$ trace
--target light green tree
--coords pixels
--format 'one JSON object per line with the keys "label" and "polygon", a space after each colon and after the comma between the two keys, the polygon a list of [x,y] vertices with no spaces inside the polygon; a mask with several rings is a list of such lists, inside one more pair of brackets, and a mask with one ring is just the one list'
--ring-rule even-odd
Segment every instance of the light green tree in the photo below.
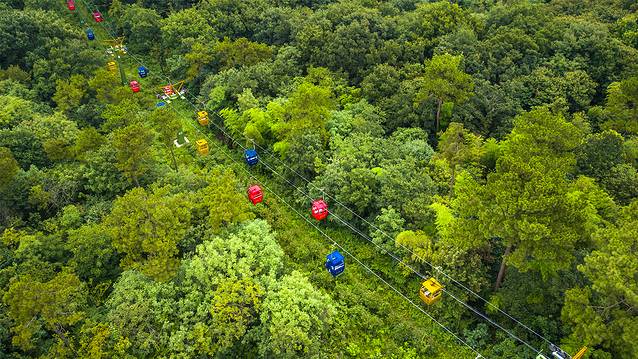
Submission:
{"label": "light green tree", "polygon": [[116,167],[132,182],[139,187],[140,185],[139,179],[151,169],[153,161],[153,154],[152,145],[155,135],[153,131],[141,123],[135,123],[112,132],[111,143],[116,153]]}
{"label": "light green tree", "polygon": [[11,128],[23,121],[32,119],[36,113],[34,110],[34,103],[19,97],[8,95],[10,96],[0,96],[0,108],[4,109],[0,115],[0,128]]}
{"label": "light green tree", "polygon": [[471,166],[476,166],[483,154],[483,145],[481,137],[474,134],[464,128],[462,124],[453,122],[449,124],[448,128],[440,135],[437,152],[434,158],[439,158],[444,159],[451,169],[450,188],[453,189],[458,169],[464,165]]}
{"label": "light green tree", "polygon": [[590,346],[603,349],[615,358],[628,359],[638,357],[638,321],[633,310],[638,304],[638,285],[635,279],[638,274],[638,259],[635,254],[635,249],[638,244],[638,201],[634,201],[622,210],[617,225],[602,229],[594,237],[602,245],[586,257],[584,263],[578,266],[578,270],[584,274],[589,283],[569,290],[565,293],[565,304],[562,310],[562,317],[571,332],[569,342],[584,343]]}
{"label": "light green tree", "polygon": [[56,335],[68,348],[72,345],[69,335],[69,329],[85,317],[84,311],[87,297],[85,286],[75,275],[67,271],[63,271],[54,276],[51,280],[42,282],[29,276],[15,277],[3,297],[4,302],[8,308],[8,313],[14,323],[11,329],[13,333],[12,344],[26,351],[33,349],[37,342],[34,337],[39,331],[43,329]]}
{"label": "light green tree", "polygon": [[172,328],[177,325],[173,314],[176,307],[175,296],[176,290],[174,284],[157,282],[135,270],[129,270],[122,273],[118,281],[114,284],[112,292],[105,304],[106,313],[104,318],[109,328],[97,328],[100,332],[93,334],[93,340],[99,340],[103,343],[93,343],[101,351],[109,351],[109,347],[113,346],[114,351],[119,353],[118,357],[155,357],[167,352]]}
{"label": "light green tree", "polygon": [[294,270],[290,275],[285,276],[273,287],[264,300],[261,315],[261,330],[259,348],[261,354],[265,356],[273,356],[283,358],[289,358],[301,356],[320,356],[321,350],[325,347],[330,335],[335,335],[338,331],[337,316],[337,306],[329,296],[315,289],[305,276]]}
{"label": "light green tree", "polygon": [[270,106],[269,109],[275,122],[272,128],[272,130],[278,142],[274,144],[274,149],[284,158],[290,155],[286,152],[295,144],[293,143],[309,131],[318,136],[322,148],[327,143],[328,135],[326,124],[330,116],[330,111],[334,109],[336,105],[332,91],[329,87],[318,85],[308,82],[303,82],[290,94],[285,102],[282,106]]}
{"label": "light green tree", "polygon": [[3,189],[10,184],[15,175],[17,174],[20,168],[18,163],[13,156],[11,150],[5,147],[0,147],[0,190]]}
{"label": "light green tree", "polygon": [[166,280],[172,277],[179,264],[177,244],[185,237],[191,219],[190,202],[183,194],[171,194],[169,187],[155,188],[151,192],[141,188],[134,188],[123,196],[115,200],[111,213],[106,217],[104,222],[111,233],[114,247],[125,255],[120,264],[123,269],[138,269],[143,273],[158,280]]}
{"label": "light green tree", "polygon": [[[199,245],[194,256],[182,264],[180,290],[183,294],[179,302],[180,329],[174,334],[174,338],[183,338],[172,345],[174,352],[191,356],[206,355],[210,356],[227,351],[258,323],[261,305],[266,289],[274,285],[282,270],[283,253],[266,221],[254,220],[241,225],[235,233],[222,237],[215,237]],[[194,345],[184,345],[185,341]]]}
{"label": "light green tree", "polygon": [[446,53],[441,55],[436,55],[430,60],[426,62],[426,66],[423,74],[420,80],[420,87],[415,99],[415,105],[419,105],[433,98],[436,102],[436,112],[435,116],[436,126],[436,133],[440,128],[441,111],[443,104],[449,102],[457,104],[461,103],[469,98],[472,94],[474,86],[472,77],[464,72],[460,67],[462,56],[454,56]]}
{"label": "light green tree", "polygon": [[250,211],[250,206],[243,192],[239,192],[240,185],[235,175],[232,170],[217,167],[210,171],[207,177],[210,184],[199,192],[199,196],[201,199],[200,205],[208,210],[208,222],[213,231],[219,231],[223,225],[230,225],[239,223],[253,218],[253,214]]}
{"label": "light green tree", "polygon": [[86,78],[81,75],[72,75],[69,79],[63,80],[61,79],[56,81],[56,91],[52,98],[57,105],[57,109],[65,113],[72,109],[80,106],[84,97],[86,96]]}

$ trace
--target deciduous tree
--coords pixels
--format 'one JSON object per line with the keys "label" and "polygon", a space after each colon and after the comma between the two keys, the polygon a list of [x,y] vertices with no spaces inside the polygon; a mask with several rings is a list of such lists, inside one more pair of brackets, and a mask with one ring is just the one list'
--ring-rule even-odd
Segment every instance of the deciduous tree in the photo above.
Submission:
{"label": "deciduous tree", "polygon": [[436,113],[435,117],[436,125],[435,129],[437,133],[440,128],[441,110],[444,103],[451,102],[456,104],[461,103],[469,98],[472,94],[474,86],[471,76],[463,72],[460,66],[462,60],[462,56],[455,56],[448,54],[436,55],[430,60],[426,62],[426,66],[423,74],[420,80],[420,87],[415,99],[415,105],[420,104],[432,98],[436,101]]}
{"label": "deciduous tree", "polygon": [[314,288],[308,280],[300,272],[294,271],[289,275],[283,277],[268,294],[264,300],[261,316],[261,330],[259,347],[261,355],[282,357],[311,356],[320,355],[322,348],[328,348],[325,344],[329,339],[329,335],[334,335],[338,330],[336,314],[337,308],[331,298]]}
{"label": "deciduous tree", "polygon": [[135,188],[115,201],[111,212],[104,221],[112,235],[114,248],[125,255],[120,264],[125,269],[137,269],[149,276],[159,280],[166,280],[172,277],[179,263],[177,245],[183,239],[190,224],[190,203],[184,195],[178,194],[170,194],[170,187],[154,188],[151,193],[142,188]]}
{"label": "deciduous tree", "polygon": [[84,284],[72,273],[66,271],[56,274],[51,280],[44,282],[39,281],[28,276],[14,278],[3,298],[5,303],[8,307],[8,312],[14,323],[12,330],[14,334],[12,343],[26,351],[32,349],[37,343],[33,337],[39,330],[44,329],[53,333],[68,346],[72,346],[68,330],[74,325],[84,318],[85,314],[83,310],[86,303],[86,290]]}

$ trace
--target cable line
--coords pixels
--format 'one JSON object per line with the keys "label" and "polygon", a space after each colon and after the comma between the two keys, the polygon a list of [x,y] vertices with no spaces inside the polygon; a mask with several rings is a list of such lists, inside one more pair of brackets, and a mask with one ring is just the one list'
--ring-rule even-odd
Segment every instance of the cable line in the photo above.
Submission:
{"label": "cable line", "polygon": [[[369,226],[376,230],[418,259],[425,263],[458,286],[460,287],[485,303],[490,307],[494,309],[516,323],[518,325],[527,330],[546,342],[553,345],[553,343],[517,319],[493,304],[492,303],[446,273],[439,267],[434,265],[421,256],[417,254],[409,248],[400,243],[396,243],[395,239],[387,233],[351,209],[340,201],[335,196],[331,196],[327,191],[323,191],[327,197],[359,219]],[[292,168],[277,156],[267,149],[256,144],[260,151],[267,154],[307,183],[315,189],[320,190],[314,183],[306,178],[293,168]],[[280,177],[284,178],[281,174]],[[333,211],[332,215],[335,215]]]}
{"label": "cable line", "polygon": [[[267,149],[258,144],[254,144],[260,151],[267,154],[304,181],[315,189],[320,190],[324,193],[326,197],[332,200],[337,204],[371,227],[375,229],[402,248],[426,264],[449,280],[486,304],[536,336],[549,344],[556,345],[517,319],[498,307],[446,273],[439,267],[434,265],[418,254],[401,243],[396,243],[395,239],[387,233],[351,209],[336,198],[317,186],[293,168],[292,168],[277,156]],[[239,144],[244,150],[245,148],[231,137],[224,131],[219,126],[215,125],[220,130],[235,143]],[[281,178],[286,179],[282,174],[275,172],[271,167],[267,166]],[[206,106],[204,102],[200,100],[201,105]],[[214,114],[221,118],[216,112]],[[335,216],[334,211],[331,215]],[[385,252],[388,250],[381,249]],[[262,157],[262,162],[265,162]],[[290,181],[287,182],[292,185]],[[310,197],[302,191],[308,197]],[[300,190],[295,187],[298,191]]]}
{"label": "cable line", "polygon": [[[382,253],[386,253],[392,257],[396,261],[409,269],[423,280],[427,280],[429,278],[401,259],[395,254],[393,252],[383,248],[378,244],[374,242],[371,238],[333,212],[332,211],[332,216],[338,219],[343,224],[362,237],[377,247]],[[458,302],[497,328],[502,330],[510,336],[535,352],[540,353],[541,351],[535,348],[525,341],[514,334],[479,311],[452,294],[449,290],[443,289],[443,291],[447,293]],[[280,177],[296,190],[311,200],[314,198],[302,190],[281,174],[271,167],[262,158],[261,163],[276,175]],[[229,136],[216,124],[213,121],[213,125],[220,130],[227,136]],[[434,269],[439,270],[430,263],[426,262]],[[246,148],[240,144],[239,144],[244,150]]]}
{"label": "cable line", "polygon": [[[258,183],[284,203],[299,216],[323,235],[333,245],[339,248],[345,253],[351,257],[360,265],[389,287],[434,322],[477,355],[477,358],[485,358],[483,355],[471,346],[446,326],[437,320],[431,315],[424,310],[422,306],[416,303],[379,275],[326,233],[314,223],[301,213],[283,198],[259,180],[250,172],[245,168],[244,164],[236,161],[230,154],[226,153],[227,149],[222,145],[215,143],[215,145],[221,147],[223,153],[234,162],[239,164],[241,168],[253,181]],[[194,125],[189,122],[192,127],[206,138],[212,141],[208,135],[204,133]]]}

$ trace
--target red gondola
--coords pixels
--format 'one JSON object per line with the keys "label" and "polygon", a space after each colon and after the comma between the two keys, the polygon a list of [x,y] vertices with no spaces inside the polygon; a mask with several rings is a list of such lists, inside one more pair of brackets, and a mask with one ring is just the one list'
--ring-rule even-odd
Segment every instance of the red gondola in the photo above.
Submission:
{"label": "red gondola", "polygon": [[134,80],[130,82],[130,87],[132,91],[136,93],[140,91],[140,86],[138,82]]}
{"label": "red gondola", "polygon": [[261,188],[257,185],[252,185],[254,186],[249,187],[247,192],[248,194],[249,200],[255,205],[263,201],[263,192]]}
{"label": "red gondola", "polygon": [[328,207],[326,203],[323,199],[318,199],[314,201],[313,200],[311,211],[312,216],[317,220],[321,221],[321,220],[325,219],[328,215]]}
{"label": "red gondola", "polygon": [[75,1],[73,0],[67,0],[67,6],[70,11],[76,10],[75,9]]}
{"label": "red gondola", "polygon": [[93,17],[96,22],[102,22],[103,20],[102,14],[100,12],[96,10],[97,11],[93,11],[92,14]]}

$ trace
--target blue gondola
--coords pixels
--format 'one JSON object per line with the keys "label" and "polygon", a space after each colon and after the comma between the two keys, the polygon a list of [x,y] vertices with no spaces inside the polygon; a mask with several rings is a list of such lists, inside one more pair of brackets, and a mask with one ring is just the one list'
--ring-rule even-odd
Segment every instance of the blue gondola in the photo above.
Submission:
{"label": "blue gondola", "polygon": [[95,35],[92,29],[90,28],[86,30],[86,35],[88,40],[92,40],[91,41],[95,39]]}
{"label": "blue gondola", "polygon": [[138,73],[141,78],[145,78],[148,74],[148,69],[146,67],[142,66],[141,66],[139,67],[138,68]]}
{"label": "blue gondola", "polygon": [[336,250],[326,256],[325,266],[329,273],[334,277],[336,277],[342,273],[345,269],[345,264],[343,255],[337,250]]}
{"label": "blue gondola", "polygon": [[246,163],[250,166],[252,166],[258,163],[258,157],[257,153],[255,149],[246,149],[244,152],[244,156]]}

